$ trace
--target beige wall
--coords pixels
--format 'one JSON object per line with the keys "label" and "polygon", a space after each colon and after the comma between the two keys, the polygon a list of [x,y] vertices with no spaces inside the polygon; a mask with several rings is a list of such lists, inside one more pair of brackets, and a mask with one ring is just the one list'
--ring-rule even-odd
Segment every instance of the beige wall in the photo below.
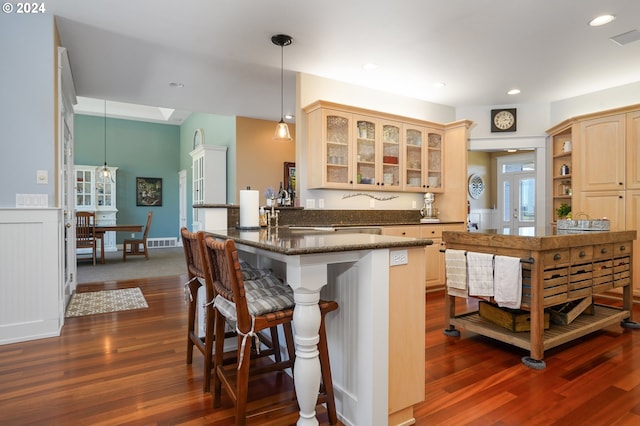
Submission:
{"label": "beige wall", "polygon": [[270,186],[277,190],[280,183],[283,179],[284,169],[284,162],[295,162],[295,125],[289,124],[290,133],[293,137],[293,141],[280,141],[273,138],[277,122],[240,117],[236,118],[236,190],[235,199],[239,200],[239,191],[249,186],[260,191],[260,202],[262,206],[266,203],[263,193],[266,188]]}

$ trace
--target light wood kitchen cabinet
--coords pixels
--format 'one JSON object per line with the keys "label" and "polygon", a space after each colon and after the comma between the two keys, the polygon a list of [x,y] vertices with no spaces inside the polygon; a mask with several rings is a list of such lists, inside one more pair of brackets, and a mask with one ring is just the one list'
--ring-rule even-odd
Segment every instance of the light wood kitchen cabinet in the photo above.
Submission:
{"label": "light wood kitchen cabinet", "polygon": [[366,190],[370,189],[387,190],[401,190],[401,176],[400,172],[401,164],[401,143],[402,123],[379,119],[367,116],[353,114],[356,127],[354,140],[355,144],[353,164],[355,164],[355,178],[351,177],[355,188]]}
{"label": "light wood kitchen cabinet", "polygon": [[445,249],[442,240],[442,235],[443,231],[464,231],[465,227],[464,223],[435,223],[433,224],[387,226],[382,227],[382,234],[386,235],[417,238],[426,238],[432,240],[433,244],[425,247],[426,268],[425,271],[425,288],[427,291],[441,289],[445,283],[445,273],[444,254],[440,251]]}
{"label": "light wood kitchen cabinet", "polygon": [[627,113],[626,118],[626,189],[640,189],[640,111]]}
{"label": "light wood kitchen cabinet", "polygon": [[464,223],[456,223],[454,224],[426,224],[420,225],[420,237],[431,239],[433,244],[425,247],[426,257],[426,269],[425,286],[428,291],[432,289],[441,289],[445,284],[445,261],[444,254],[442,250],[446,249],[442,238],[443,231],[465,231],[465,227]]}
{"label": "light wood kitchen cabinet", "polygon": [[447,125],[415,120],[404,117],[335,104],[323,101],[318,101],[304,108],[307,120],[308,188],[325,188],[420,192],[444,192],[444,143]]}
{"label": "light wood kitchen cabinet", "polygon": [[579,155],[579,184],[582,191],[590,191],[617,190],[624,189],[625,183],[625,113],[607,116],[581,121],[579,143],[576,147],[576,151]]}
{"label": "light wood kitchen cabinet", "polygon": [[[640,104],[577,117],[566,120],[548,131],[554,144],[552,191],[553,206],[554,210],[564,198],[559,194],[565,179],[555,176],[557,167],[556,158],[556,142],[566,138],[572,140],[573,150],[571,162],[571,178],[572,195],[566,198],[566,202],[572,205],[572,215],[574,219],[590,217],[591,219],[604,218],[610,219],[610,231],[617,231],[637,229],[640,224],[640,162]],[[640,296],[640,280],[634,280],[633,290],[636,296]],[[633,243],[634,250],[640,250],[640,243],[636,239]]]}
{"label": "light wood kitchen cabinet", "polygon": [[423,192],[427,191],[437,193],[442,192],[443,188],[443,172],[442,168],[443,160],[443,148],[444,132],[440,130],[431,129],[407,123],[404,126],[404,178],[403,187],[405,191],[412,192]]}

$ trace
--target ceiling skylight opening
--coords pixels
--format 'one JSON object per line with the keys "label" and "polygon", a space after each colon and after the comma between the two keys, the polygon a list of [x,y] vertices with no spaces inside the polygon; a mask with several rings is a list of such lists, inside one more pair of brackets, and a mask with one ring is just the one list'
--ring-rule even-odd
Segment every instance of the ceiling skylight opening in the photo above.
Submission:
{"label": "ceiling skylight opening", "polygon": [[603,15],[598,16],[590,21],[589,21],[588,25],[594,27],[605,25],[615,20],[615,15],[605,14]]}
{"label": "ceiling skylight opening", "polygon": [[509,95],[516,95],[521,93],[521,90],[516,88],[510,90],[506,93]]}
{"label": "ceiling skylight opening", "polygon": [[378,68],[379,67],[377,64],[373,63],[367,63],[363,65],[363,69],[366,70],[374,70]]}

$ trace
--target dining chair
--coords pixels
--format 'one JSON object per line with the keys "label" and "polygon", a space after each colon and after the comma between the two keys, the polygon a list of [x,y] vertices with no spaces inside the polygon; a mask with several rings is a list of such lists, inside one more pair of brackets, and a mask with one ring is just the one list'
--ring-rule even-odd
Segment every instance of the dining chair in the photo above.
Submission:
{"label": "dining chair", "polygon": [[127,256],[138,255],[144,255],[147,261],[149,259],[147,241],[147,239],[152,219],[153,213],[151,210],[148,214],[147,220],[143,234],[141,239],[125,239],[123,242],[123,261],[126,262]]}
{"label": "dining chair", "polygon": [[[204,238],[205,258],[208,265],[216,294],[215,301],[216,306],[214,364],[214,394],[213,403],[216,408],[221,406],[221,391],[223,387],[235,406],[236,425],[245,425],[248,414],[252,416],[261,415],[252,407],[251,413],[247,413],[247,402],[249,391],[249,374],[253,377],[263,374],[277,372],[281,373],[288,368],[294,369],[295,352],[292,334],[292,326],[294,307],[293,291],[285,282],[278,285],[263,285],[259,279],[244,281],[235,244],[232,240],[219,241],[209,235]],[[322,378],[322,384],[319,390],[318,404],[326,403],[330,424],[337,424],[337,418],[324,321],[326,314],[337,309],[339,305],[334,301],[320,301],[321,321],[318,346]],[[283,360],[273,360],[268,363],[256,363],[250,357],[255,335],[262,330],[279,325],[283,326],[289,359]],[[235,324],[237,335],[237,356],[233,364],[222,365],[222,353],[225,320]],[[289,405],[294,401],[284,401],[278,404],[269,404],[267,411],[272,412]],[[251,380],[264,386],[264,382]]]}
{"label": "dining chair", "polygon": [[[215,295],[208,266],[205,260],[203,239],[205,234],[201,231],[197,232],[191,232],[184,226],[181,230],[181,234],[189,280],[185,285],[186,296],[188,303],[187,364],[192,364],[194,347],[202,353],[204,358],[204,369],[203,392],[210,392],[211,373],[213,366],[213,353],[215,310],[213,302]],[[268,347],[259,356],[274,356],[277,360],[281,359],[277,330],[274,326],[270,331],[270,336],[261,335],[261,342]],[[249,279],[256,279],[269,275],[270,271],[253,267],[243,261],[242,274]],[[225,329],[224,339],[235,336],[235,329],[228,326]],[[201,330],[198,314],[203,315],[204,330]],[[201,311],[198,304],[204,307]]]}
{"label": "dining chair", "polygon": [[94,266],[96,263],[96,254],[97,248],[95,232],[95,213],[86,211],[76,211],[76,248],[90,248],[93,264]]}

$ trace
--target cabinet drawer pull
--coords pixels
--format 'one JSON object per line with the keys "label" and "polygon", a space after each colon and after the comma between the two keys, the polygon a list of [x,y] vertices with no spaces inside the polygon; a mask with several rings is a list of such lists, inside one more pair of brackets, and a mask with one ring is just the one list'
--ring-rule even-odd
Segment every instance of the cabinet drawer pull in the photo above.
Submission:
{"label": "cabinet drawer pull", "polygon": [[586,256],[586,253],[583,251],[582,250],[579,254],[579,258],[580,256],[581,258]]}
{"label": "cabinet drawer pull", "polygon": [[559,260],[561,259],[561,255],[558,253],[554,255],[553,259],[555,260]]}
{"label": "cabinet drawer pull", "polygon": [[621,245],[619,249],[620,251],[624,251],[626,250],[626,246],[622,245]]}
{"label": "cabinet drawer pull", "polygon": [[606,254],[608,252],[607,248],[602,248],[601,250],[601,254]]}

